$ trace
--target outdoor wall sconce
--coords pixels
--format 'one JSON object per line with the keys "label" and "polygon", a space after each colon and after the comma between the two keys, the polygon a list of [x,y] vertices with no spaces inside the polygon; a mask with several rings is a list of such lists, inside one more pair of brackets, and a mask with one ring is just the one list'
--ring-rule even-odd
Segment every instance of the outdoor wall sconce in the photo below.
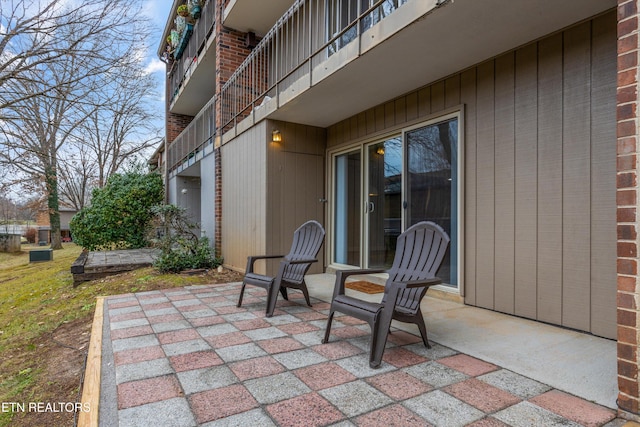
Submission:
{"label": "outdoor wall sconce", "polygon": [[188,190],[187,188],[183,188],[182,187],[181,192],[183,195],[187,194]]}
{"label": "outdoor wall sconce", "polygon": [[282,141],[282,135],[280,131],[276,129],[272,131],[272,142],[277,143],[283,142]]}

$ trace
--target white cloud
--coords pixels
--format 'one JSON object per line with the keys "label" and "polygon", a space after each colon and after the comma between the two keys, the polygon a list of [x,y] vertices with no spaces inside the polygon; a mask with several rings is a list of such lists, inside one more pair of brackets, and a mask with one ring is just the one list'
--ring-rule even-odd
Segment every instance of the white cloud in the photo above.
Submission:
{"label": "white cloud", "polygon": [[158,28],[159,32],[160,37],[165,26],[170,11],[173,3],[173,1],[169,0],[164,0],[160,1],[154,0],[147,0],[142,6],[142,14],[151,19],[154,25]]}
{"label": "white cloud", "polygon": [[157,72],[162,72],[163,74],[166,70],[166,66],[165,63],[164,63],[157,58],[152,58],[150,62],[147,65],[145,69],[145,73],[150,74]]}

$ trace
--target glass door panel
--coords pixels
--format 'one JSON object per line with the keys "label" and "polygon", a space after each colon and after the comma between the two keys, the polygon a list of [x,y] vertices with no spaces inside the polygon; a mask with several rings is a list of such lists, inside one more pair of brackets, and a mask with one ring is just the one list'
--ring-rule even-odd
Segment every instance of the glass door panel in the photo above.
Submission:
{"label": "glass door panel", "polygon": [[453,118],[417,129],[405,132],[407,156],[406,197],[406,228],[420,221],[432,221],[442,226],[452,239],[438,275],[445,283],[457,286],[458,282],[457,238],[458,219],[457,215],[458,185],[458,118]]}
{"label": "glass door panel", "polygon": [[367,169],[365,210],[367,234],[367,267],[372,268],[390,268],[393,262],[397,238],[401,231],[401,219],[402,211],[401,207],[402,163],[402,137],[396,137],[385,141],[367,146]]}
{"label": "glass door panel", "polygon": [[334,193],[335,204],[334,209],[334,262],[342,264],[360,266],[361,227],[360,223],[361,215],[361,154],[359,150],[339,155],[334,158],[335,184]]}

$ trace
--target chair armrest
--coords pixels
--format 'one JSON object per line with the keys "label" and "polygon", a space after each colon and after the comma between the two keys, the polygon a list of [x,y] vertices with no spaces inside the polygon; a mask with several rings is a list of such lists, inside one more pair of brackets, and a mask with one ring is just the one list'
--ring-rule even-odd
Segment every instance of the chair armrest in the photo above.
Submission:
{"label": "chair armrest", "polygon": [[284,255],[258,255],[254,256],[249,256],[248,259],[258,260],[259,259],[266,259],[279,258],[283,258],[286,256]]}
{"label": "chair armrest", "polygon": [[257,255],[255,256],[248,256],[247,259],[247,265],[245,270],[245,274],[249,273],[253,273],[253,270],[255,261],[262,259],[266,259],[283,258],[286,256],[284,255]]}
{"label": "chair armrest", "polygon": [[285,257],[285,260],[281,261],[282,263],[291,264],[300,264],[313,263],[318,262],[318,259],[314,259],[310,258],[306,259],[298,259],[292,260]]}
{"label": "chair armrest", "polygon": [[436,277],[433,278],[403,282],[401,281],[395,281],[391,284],[397,285],[402,288],[410,288],[427,287],[435,285],[442,283],[442,280]]}

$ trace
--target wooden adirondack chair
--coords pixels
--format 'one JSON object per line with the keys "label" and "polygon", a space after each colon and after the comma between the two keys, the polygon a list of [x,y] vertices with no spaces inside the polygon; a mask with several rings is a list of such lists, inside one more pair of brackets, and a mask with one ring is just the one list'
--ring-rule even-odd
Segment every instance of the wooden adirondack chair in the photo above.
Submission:
{"label": "wooden adirondack chair", "polygon": [[[278,291],[282,294],[284,298],[288,300],[287,288],[299,289],[303,293],[307,304],[311,306],[309,295],[304,277],[312,263],[317,262],[316,257],[324,240],[325,232],[321,224],[316,221],[311,220],[300,226],[294,233],[293,241],[290,251],[287,255],[271,255],[249,256],[237,307],[241,306],[246,285],[258,286],[267,289],[267,298],[266,317],[272,317],[275,308]],[[260,259],[273,259],[275,258],[283,258],[276,276],[272,277],[254,273],[254,262]]]}
{"label": "wooden adirondack chair", "polygon": [[[420,303],[430,286],[441,283],[441,280],[435,277],[445,254],[450,238],[442,228],[433,222],[420,222],[410,227],[398,237],[394,263],[389,271],[371,269],[337,271],[335,287],[323,343],[328,342],[334,313],[338,311],[368,322],[372,331],[371,345],[369,362],[372,368],[380,367],[392,319],[418,325],[425,347],[430,348],[424,319],[420,310]],[[345,281],[348,276],[377,273],[387,272],[389,276],[381,303],[374,303],[361,300],[357,298],[345,295]]]}

